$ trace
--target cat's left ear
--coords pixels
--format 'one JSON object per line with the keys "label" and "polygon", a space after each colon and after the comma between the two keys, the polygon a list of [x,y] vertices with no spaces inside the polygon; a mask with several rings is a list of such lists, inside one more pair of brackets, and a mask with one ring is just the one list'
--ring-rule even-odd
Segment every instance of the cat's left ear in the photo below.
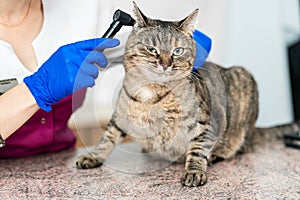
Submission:
{"label": "cat's left ear", "polygon": [[192,38],[193,34],[197,20],[197,16],[198,16],[199,9],[195,9],[193,12],[184,19],[179,22],[179,29],[184,32],[191,36]]}

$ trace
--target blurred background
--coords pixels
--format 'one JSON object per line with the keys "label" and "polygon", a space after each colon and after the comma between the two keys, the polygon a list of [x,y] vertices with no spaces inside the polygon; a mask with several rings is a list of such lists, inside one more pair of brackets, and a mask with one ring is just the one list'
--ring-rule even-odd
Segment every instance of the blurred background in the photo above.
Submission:
{"label": "blurred background", "polygon": [[[148,1],[136,0],[136,2],[144,14],[149,17],[167,20],[181,20],[196,8],[200,10],[198,18],[197,29],[208,35],[213,41],[212,49],[210,54],[208,60],[216,63],[225,67],[229,67],[235,65],[243,66],[251,72],[255,78],[258,84],[259,94],[259,118],[257,122],[257,126],[268,126],[293,121],[295,116],[295,98],[297,91],[296,85],[300,78],[295,75],[300,67],[299,57],[300,57],[299,49],[300,27],[299,0],[194,0],[177,1],[169,0],[154,0]],[[95,87],[89,90],[83,106],[73,115],[70,125],[79,128],[90,128],[96,126],[101,126],[109,120],[113,110],[113,105],[117,96],[121,83],[124,72],[121,64],[113,67],[110,67],[100,74]],[[132,14],[132,0],[111,0],[102,2],[110,6],[109,10],[99,9],[107,14],[107,18],[102,20],[106,26],[99,26],[100,32],[104,33],[112,21],[112,15],[117,8]],[[294,70],[292,74],[295,77],[290,76],[290,69]],[[300,106],[300,99],[298,99],[298,106]],[[121,31],[131,30],[127,28]],[[127,39],[122,38],[123,42]],[[294,84],[291,83],[292,77]],[[121,32],[118,36],[122,36]],[[294,91],[292,94],[292,87]]]}

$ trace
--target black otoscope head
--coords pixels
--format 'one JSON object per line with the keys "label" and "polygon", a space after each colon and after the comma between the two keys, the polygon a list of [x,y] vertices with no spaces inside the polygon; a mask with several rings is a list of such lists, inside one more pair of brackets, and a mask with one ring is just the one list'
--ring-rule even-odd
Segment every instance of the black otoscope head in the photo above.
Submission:
{"label": "black otoscope head", "polygon": [[135,21],[129,14],[122,11],[118,9],[119,10],[115,11],[113,18],[114,21],[120,21],[123,25],[132,26],[134,25]]}
{"label": "black otoscope head", "polygon": [[115,34],[120,30],[123,25],[128,26],[133,26],[135,22],[135,21],[129,14],[122,11],[118,9],[114,14],[113,17],[113,21],[110,26],[109,28],[102,37],[105,38],[110,38],[114,37]]}

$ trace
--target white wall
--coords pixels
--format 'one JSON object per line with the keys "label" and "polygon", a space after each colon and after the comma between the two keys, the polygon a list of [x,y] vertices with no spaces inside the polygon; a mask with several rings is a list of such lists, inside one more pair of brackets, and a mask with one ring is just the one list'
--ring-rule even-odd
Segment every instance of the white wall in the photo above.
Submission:
{"label": "white wall", "polygon": [[280,1],[280,6],[282,14],[282,16],[281,20],[283,24],[283,28],[285,39],[286,44],[290,45],[291,44],[292,44],[300,38],[300,19],[299,8],[300,10],[299,0],[289,0],[285,1]]}
{"label": "white wall", "polygon": [[[183,1],[163,0],[135,0],[142,11],[149,17],[171,20],[178,20],[183,18],[196,8],[200,9],[198,20],[197,28],[211,37],[213,41],[213,47],[210,55],[209,60],[227,67],[233,65],[241,65],[248,69],[254,76],[258,83],[260,96],[260,109],[258,125],[270,125],[285,122],[292,120],[292,113],[291,96],[290,92],[286,46],[299,36],[299,23],[298,0],[226,0],[187,0]],[[112,100],[116,94],[116,88],[119,84],[124,74],[121,66],[111,69],[99,78],[98,83],[95,88],[89,91],[84,107],[76,113],[77,125],[81,126],[85,126],[97,123],[97,121],[107,121],[112,111],[113,105]],[[132,6],[132,0],[111,0],[116,3],[117,7],[127,12],[131,12]]]}
{"label": "white wall", "polygon": [[[225,37],[226,44],[222,48],[223,55],[214,59],[225,65],[240,65],[244,66],[252,72],[258,83],[260,98],[260,110],[259,114],[258,125],[268,125],[285,122],[292,120],[292,109],[288,67],[284,26],[282,18],[289,13],[285,13],[280,0],[251,0],[253,1],[229,0],[229,5],[227,9],[229,18],[228,16],[226,23],[226,28],[223,33]],[[290,1],[285,1],[285,5],[287,8]],[[289,7],[289,10],[293,10],[299,7]]]}

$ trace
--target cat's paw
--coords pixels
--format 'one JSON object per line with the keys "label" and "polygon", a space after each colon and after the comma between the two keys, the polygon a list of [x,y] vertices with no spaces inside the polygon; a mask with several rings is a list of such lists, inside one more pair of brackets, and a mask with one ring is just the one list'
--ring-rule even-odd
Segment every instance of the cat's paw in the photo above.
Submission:
{"label": "cat's paw", "polygon": [[206,172],[205,172],[198,170],[188,170],[184,171],[181,177],[181,181],[182,185],[186,186],[193,187],[201,186],[205,184],[207,180],[207,177]]}
{"label": "cat's paw", "polygon": [[86,155],[79,156],[76,160],[76,167],[79,169],[87,169],[99,167],[103,164],[104,160],[102,160],[98,158],[97,159],[94,155],[90,154],[84,154]]}

